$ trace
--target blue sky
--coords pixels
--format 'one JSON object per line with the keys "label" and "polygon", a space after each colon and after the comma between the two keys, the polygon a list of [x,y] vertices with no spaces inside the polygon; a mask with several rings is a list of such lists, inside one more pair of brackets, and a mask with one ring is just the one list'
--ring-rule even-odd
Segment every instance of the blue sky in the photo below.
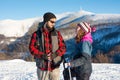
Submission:
{"label": "blue sky", "polygon": [[66,12],[76,12],[80,10],[82,8],[84,10],[96,13],[103,14],[101,13],[114,14],[120,14],[120,0],[0,0],[0,20],[9,19],[20,20],[24,19],[37,17],[41,17],[44,13],[49,11],[54,13],[57,14],[63,13]]}

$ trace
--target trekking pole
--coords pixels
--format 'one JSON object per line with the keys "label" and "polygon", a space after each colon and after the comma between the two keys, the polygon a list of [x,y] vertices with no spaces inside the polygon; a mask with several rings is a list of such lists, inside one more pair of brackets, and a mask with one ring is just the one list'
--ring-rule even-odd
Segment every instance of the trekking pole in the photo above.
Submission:
{"label": "trekking pole", "polygon": [[48,71],[51,71],[51,62],[52,61],[48,60]]}
{"label": "trekking pole", "polygon": [[[48,60],[48,71],[51,71],[51,60]],[[52,55],[50,54],[52,53],[48,54],[48,56]]]}
{"label": "trekking pole", "polygon": [[[68,64],[68,68],[70,80],[72,80],[71,71],[70,66]],[[69,63],[70,62],[69,58],[66,58],[66,62]]]}

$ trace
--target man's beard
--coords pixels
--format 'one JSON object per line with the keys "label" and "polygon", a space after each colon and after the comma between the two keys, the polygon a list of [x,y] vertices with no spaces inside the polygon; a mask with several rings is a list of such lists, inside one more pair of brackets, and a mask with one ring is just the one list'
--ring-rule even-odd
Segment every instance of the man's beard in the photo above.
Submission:
{"label": "man's beard", "polygon": [[49,30],[47,31],[51,31],[55,28],[53,27],[51,28],[48,26],[45,27]]}

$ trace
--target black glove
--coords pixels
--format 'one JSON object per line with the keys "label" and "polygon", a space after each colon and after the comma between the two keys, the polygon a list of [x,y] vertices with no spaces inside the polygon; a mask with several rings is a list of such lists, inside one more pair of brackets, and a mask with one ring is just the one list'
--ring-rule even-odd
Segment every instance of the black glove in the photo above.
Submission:
{"label": "black glove", "polygon": [[51,54],[52,59],[56,58],[58,55],[58,54],[59,53],[55,52]]}
{"label": "black glove", "polygon": [[[52,61],[53,60],[51,51],[50,53],[46,54],[43,54],[42,57],[43,59],[49,61],[47,60]],[[54,54],[54,56],[55,56],[55,55]]]}
{"label": "black glove", "polygon": [[62,57],[61,56],[57,56],[57,57],[53,59],[54,66],[55,65],[59,65],[62,61]]}
{"label": "black glove", "polygon": [[48,58],[47,54],[43,54],[42,57],[44,60],[48,60]]}

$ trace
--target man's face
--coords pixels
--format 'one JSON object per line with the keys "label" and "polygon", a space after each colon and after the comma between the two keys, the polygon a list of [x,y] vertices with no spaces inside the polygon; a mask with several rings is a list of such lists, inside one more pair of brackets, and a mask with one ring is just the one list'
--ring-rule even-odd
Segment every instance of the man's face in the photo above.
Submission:
{"label": "man's face", "polygon": [[47,23],[47,25],[49,28],[53,28],[55,26],[56,18],[51,18]]}

